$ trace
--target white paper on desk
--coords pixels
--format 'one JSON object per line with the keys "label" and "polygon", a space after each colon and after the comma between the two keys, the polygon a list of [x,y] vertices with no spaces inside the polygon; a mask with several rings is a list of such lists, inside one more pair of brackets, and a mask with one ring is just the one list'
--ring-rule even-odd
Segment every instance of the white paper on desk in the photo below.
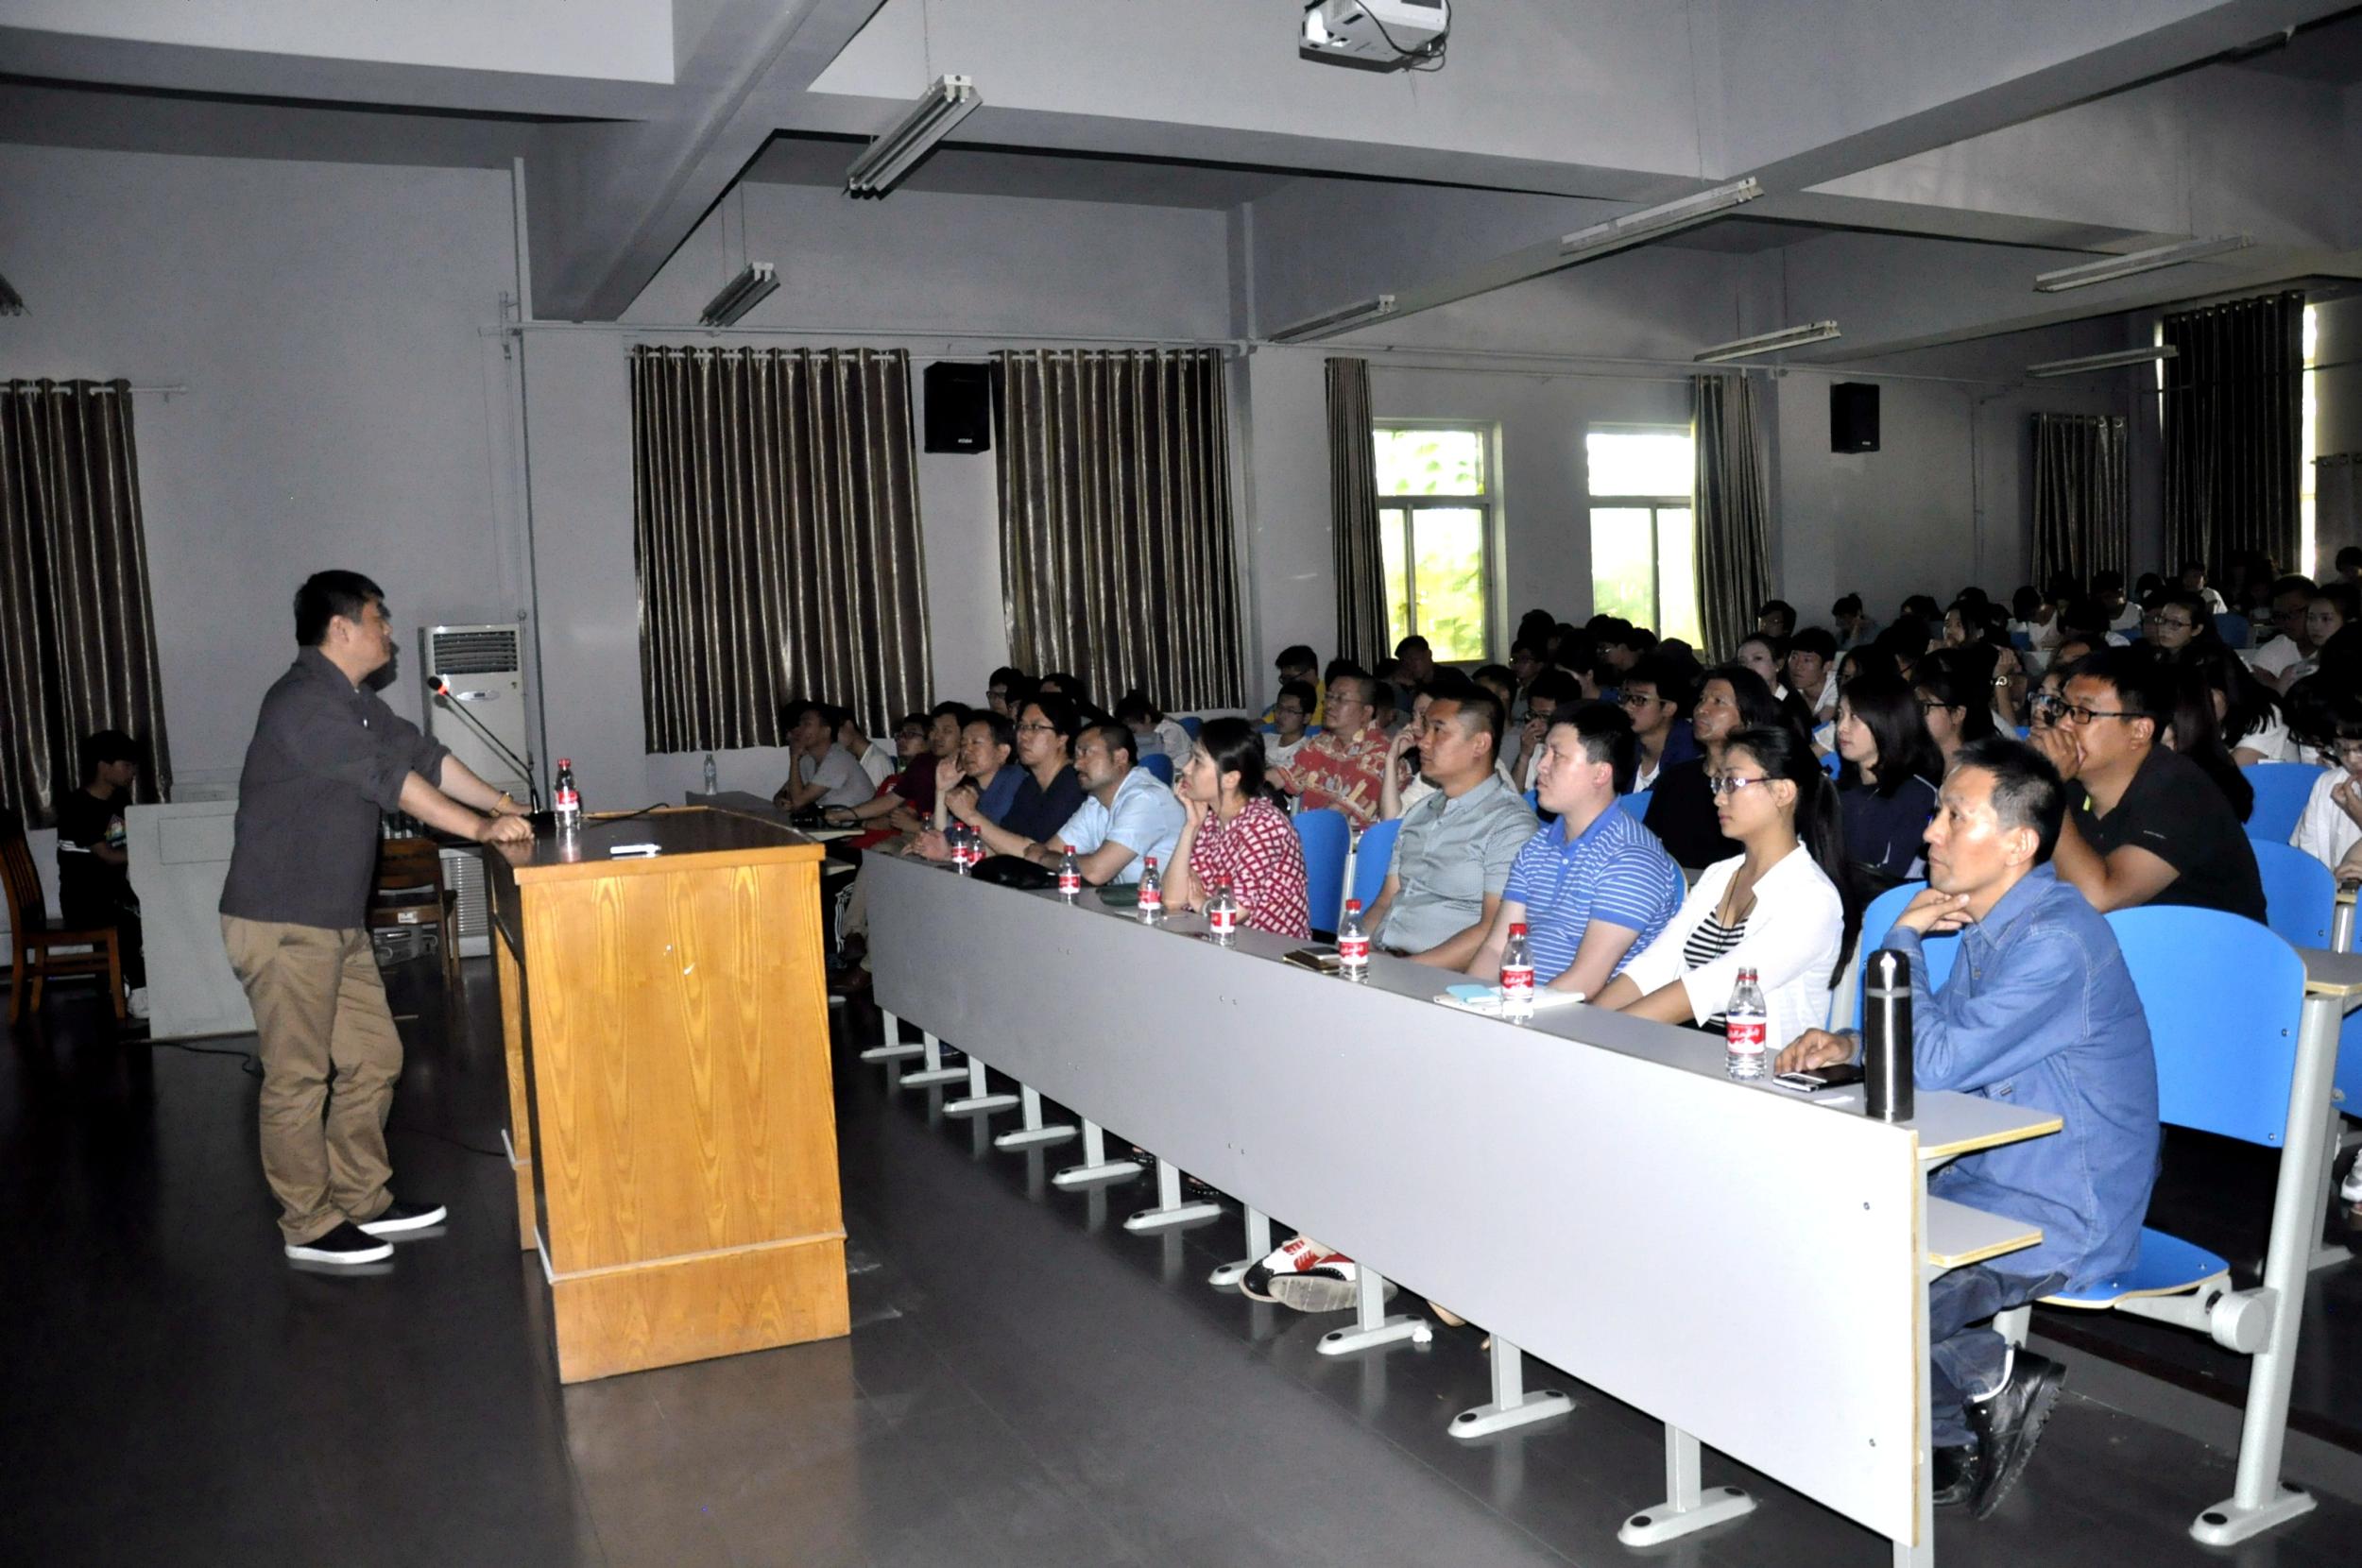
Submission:
{"label": "white paper on desk", "polygon": [[[1488,998],[1464,999],[1446,994],[1437,994],[1432,999],[1438,1004],[1489,1017],[1502,1017],[1502,999],[1498,987]],[[1586,1000],[1583,993],[1537,988],[1532,1006],[1535,1013]]]}
{"label": "white paper on desk", "polygon": [[805,837],[815,842],[825,842],[856,835],[864,830],[858,828],[841,828],[815,827],[796,830]]}

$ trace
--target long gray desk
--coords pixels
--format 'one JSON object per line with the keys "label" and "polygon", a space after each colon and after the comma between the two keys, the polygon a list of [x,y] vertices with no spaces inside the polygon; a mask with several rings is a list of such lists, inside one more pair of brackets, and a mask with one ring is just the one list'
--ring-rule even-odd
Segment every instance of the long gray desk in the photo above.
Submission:
{"label": "long gray desk", "polygon": [[[1547,1012],[1522,1028],[1432,1004],[1442,976],[1404,962],[1380,960],[1364,984],[1327,980],[1276,961],[1294,944],[1248,932],[1228,951],[1200,940],[1187,916],[1152,929],[1087,896],[1078,906],[983,885],[926,864],[871,856],[871,962],[878,1003],[1269,1214],[1277,1215],[1668,1425],[1672,1513],[1698,1508],[1695,1442],[1713,1446],[1889,1538],[1898,1564],[1933,1562],[1927,1478],[1926,1170],[1953,1153],[2048,1130],[2055,1122],[1958,1096],[1923,1096],[1919,1124],[1889,1125],[1724,1077],[1718,1040],[1587,1007]],[[1307,1137],[1308,1107],[1352,1136]],[[1847,1322],[1845,1335],[1782,1333],[1781,1324]],[[1923,1150],[1922,1127],[1949,1125]]]}

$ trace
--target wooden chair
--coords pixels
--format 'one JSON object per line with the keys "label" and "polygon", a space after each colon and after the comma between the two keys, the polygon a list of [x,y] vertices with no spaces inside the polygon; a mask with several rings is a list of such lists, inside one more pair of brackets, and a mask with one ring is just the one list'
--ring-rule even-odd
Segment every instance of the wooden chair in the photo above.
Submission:
{"label": "wooden chair", "polygon": [[376,874],[366,922],[370,930],[436,925],[439,933],[440,952],[447,986],[458,983],[457,893],[446,887],[438,845],[428,837],[381,839]]}
{"label": "wooden chair", "polygon": [[104,975],[117,1022],[126,1016],[117,936],[111,928],[83,930],[50,929],[45,899],[19,812],[0,810],[0,884],[4,884],[10,935],[10,981],[9,1023],[13,1028],[28,1009],[38,1010],[45,980],[54,976]]}

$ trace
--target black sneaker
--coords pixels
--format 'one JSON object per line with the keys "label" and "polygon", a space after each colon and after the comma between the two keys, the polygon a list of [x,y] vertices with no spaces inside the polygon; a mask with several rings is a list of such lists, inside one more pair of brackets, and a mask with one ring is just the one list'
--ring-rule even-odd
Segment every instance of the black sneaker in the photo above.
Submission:
{"label": "black sneaker", "polygon": [[391,1257],[393,1250],[391,1244],[363,1234],[361,1230],[347,1221],[321,1236],[302,1244],[286,1244],[284,1253],[290,1259],[313,1263],[344,1266],[360,1265],[381,1262]]}
{"label": "black sneaker", "polygon": [[1970,1421],[1977,1432],[1983,1462],[1971,1500],[1973,1516],[1981,1520],[1993,1514],[2024,1470],[2062,1391],[2065,1369],[2048,1358],[2018,1349],[2007,1382],[1999,1392],[1969,1406]]}
{"label": "black sneaker", "polygon": [[1981,1474],[1978,1459],[1981,1450],[1973,1443],[1941,1447],[1935,1450],[1932,1474],[1933,1503],[1938,1508],[1961,1506],[1971,1501]]}
{"label": "black sneaker", "polygon": [[447,1218],[447,1208],[444,1204],[416,1205],[395,1201],[371,1220],[360,1222],[356,1228],[371,1236],[385,1236],[404,1234],[441,1224]]}

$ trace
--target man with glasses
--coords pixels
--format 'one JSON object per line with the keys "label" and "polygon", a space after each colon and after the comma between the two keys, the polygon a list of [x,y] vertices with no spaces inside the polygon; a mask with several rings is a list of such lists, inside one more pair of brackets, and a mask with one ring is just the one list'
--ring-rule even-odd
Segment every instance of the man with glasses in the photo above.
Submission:
{"label": "man with glasses", "polygon": [[2225,795],[2197,764],[2158,742],[2158,734],[2171,720],[2173,695],[2169,672],[2144,650],[2102,650],[2069,671],[2058,724],[2031,729],[2029,739],[2070,785],[2070,807],[2054,859],[2060,878],[2077,887],[2102,912],[2153,903],[2214,908],[2263,922],[2265,904],[2253,851]]}
{"label": "man with glasses", "polygon": [[[1267,720],[1274,727],[1263,735],[1267,772],[1291,764],[1310,737],[1307,729],[1320,705],[1317,690],[1309,680],[1291,679],[1283,683]],[[1176,771],[1188,761],[1186,753],[1172,758]]]}
{"label": "man with glasses", "polygon": [[1664,766],[1690,759],[1700,754],[1686,715],[1694,698],[1694,687],[1687,668],[1679,661],[1653,655],[1640,661],[1624,679],[1617,702],[1631,718],[1638,753],[1635,790],[1650,790]]}
{"label": "man with glasses", "polygon": [[1154,858],[1161,868],[1170,866],[1186,817],[1176,793],[1137,763],[1137,739],[1125,724],[1105,722],[1086,729],[1075,746],[1075,771],[1086,794],[1082,803],[1057,832],[1021,851],[1031,860],[1054,868],[1065,852],[1073,851],[1083,882],[1092,886],[1137,884],[1147,858]]}
{"label": "man with glasses", "polygon": [[2190,645],[2204,628],[2211,626],[2211,614],[2204,601],[2196,593],[2182,587],[2164,588],[2141,617],[2144,639],[2159,653],[2172,656]]}
{"label": "man with glasses", "polygon": [[[1315,727],[1325,724],[1326,721],[1321,701],[1320,666],[1316,654],[1309,645],[1296,644],[1284,649],[1275,658],[1275,667],[1281,690],[1291,682],[1300,682],[1313,689],[1314,696],[1308,723]],[[1263,723],[1276,725],[1276,704],[1262,716]],[[1177,771],[1186,758],[1175,758],[1174,764]]]}
{"label": "man with glasses", "polygon": [[1535,676],[1527,692],[1527,713],[1517,736],[1511,781],[1519,793],[1535,787],[1534,775],[1547,733],[1560,708],[1570,710],[1587,698],[1580,677],[1561,669],[1545,668]]}
{"label": "man with glasses", "polygon": [[2319,651],[2306,631],[2306,613],[2317,586],[2309,577],[2288,574],[2274,582],[2270,605],[2271,624],[2275,634],[2256,651],[2250,661],[2251,672],[2263,683],[2278,692],[2286,690],[2286,672]]}
{"label": "man with glasses", "polygon": [[949,799],[950,813],[978,831],[988,853],[1021,855],[1033,844],[1047,839],[1070,819],[1084,799],[1084,791],[1072,763],[1072,746],[1082,728],[1074,704],[1056,692],[1037,692],[1022,708],[1015,727],[1016,757],[1021,773],[1008,809],[997,822],[984,814],[975,797],[957,792]]}
{"label": "man with glasses", "polygon": [[1001,667],[993,672],[988,684],[987,696],[990,712],[1013,719],[1018,709],[1031,693],[1033,682],[1023,672],[1012,667]]}
{"label": "man with glasses", "polygon": [[1331,673],[1326,695],[1327,728],[1306,743],[1291,762],[1269,775],[1271,780],[1296,799],[1298,810],[1334,809],[1344,814],[1353,828],[1363,828],[1378,818],[1391,742],[1390,734],[1375,721],[1375,678],[1351,666]]}

